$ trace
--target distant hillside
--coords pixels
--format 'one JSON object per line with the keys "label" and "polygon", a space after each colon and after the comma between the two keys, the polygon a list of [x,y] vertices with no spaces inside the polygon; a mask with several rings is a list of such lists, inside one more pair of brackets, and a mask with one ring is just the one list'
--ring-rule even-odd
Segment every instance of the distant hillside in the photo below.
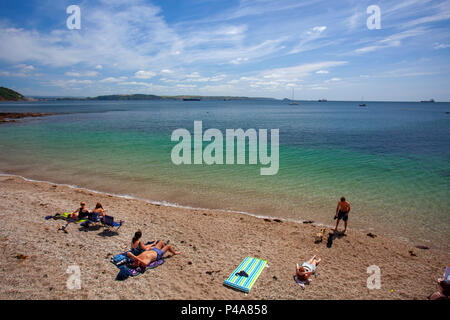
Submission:
{"label": "distant hillside", "polygon": [[[83,98],[74,98],[70,97],[56,98],[54,100],[108,100],[179,100],[188,99],[211,100],[222,100],[226,101],[235,100],[275,100],[271,98],[254,98],[244,97],[222,96],[190,96],[186,95],[180,96],[161,96],[149,94],[130,94],[128,95],[109,95],[93,97]],[[44,99],[47,100],[53,100],[50,98]]]}
{"label": "distant hillside", "polygon": [[19,101],[26,100],[24,96],[19,93],[15,91],[4,87],[0,87],[0,101]]}
{"label": "distant hillside", "polygon": [[138,94],[133,94],[131,95],[112,95],[100,96],[92,98],[86,98],[89,100],[159,100],[163,99],[159,96],[154,95]]}

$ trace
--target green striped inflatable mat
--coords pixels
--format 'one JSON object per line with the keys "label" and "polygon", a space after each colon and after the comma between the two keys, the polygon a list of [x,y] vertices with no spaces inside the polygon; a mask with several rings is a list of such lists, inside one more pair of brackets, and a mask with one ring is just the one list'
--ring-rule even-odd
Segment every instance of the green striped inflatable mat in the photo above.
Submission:
{"label": "green striped inflatable mat", "polygon": [[[73,221],[73,223],[78,224],[82,223],[83,222],[87,221],[87,219],[81,219],[83,220],[79,220]],[[66,212],[61,215],[64,219],[68,219],[68,216],[71,214]]]}
{"label": "green striped inflatable mat", "polygon": [[[259,259],[251,257],[246,257],[243,261],[224,282],[224,285],[231,287],[244,292],[248,293],[267,264],[266,260]],[[248,277],[236,275],[242,271],[245,271],[248,275]]]}

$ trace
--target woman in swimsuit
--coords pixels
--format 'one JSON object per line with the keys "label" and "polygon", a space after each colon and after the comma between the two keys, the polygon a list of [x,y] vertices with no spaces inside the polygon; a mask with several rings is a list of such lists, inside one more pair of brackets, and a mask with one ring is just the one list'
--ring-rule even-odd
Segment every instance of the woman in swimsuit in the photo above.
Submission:
{"label": "woman in swimsuit", "polygon": [[136,256],[131,252],[127,252],[127,256],[133,260],[132,268],[135,268],[140,266],[145,268],[146,267],[153,262],[162,259],[165,253],[168,251],[174,255],[182,254],[181,252],[175,251],[171,245],[166,245],[160,240],[156,245],[152,247],[148,250],[143,252]]}
{"label": "woman in swimsuit", "polygon": [[296,275],[299,280],[304,281],[308,280],[308,279],[311,275],[315,274],[317,265],[320,263],[321,259],[317,259],[315,254],[308,262],[304,262],[301,267],[297,264],[296,269]]}
{"label": "woman in swimsuit", "polygon": [[159,241],[152,245],[144,245],[141,240],[142,234],[143,233],[139,230],[137,231],[136,231],[134,236],[132,240],[131,247],[131,253],[136,256],[140,255],[143,252],[149,250],[159,242]]}
{"label": "woman in swimsuit", "polygon": [[91,212],[93,213],[97,213],[99,217],[99,218],[103,218],[105,214],[104,211],[104,209],[101,203],[98,202],[95,207],[93,211]]}

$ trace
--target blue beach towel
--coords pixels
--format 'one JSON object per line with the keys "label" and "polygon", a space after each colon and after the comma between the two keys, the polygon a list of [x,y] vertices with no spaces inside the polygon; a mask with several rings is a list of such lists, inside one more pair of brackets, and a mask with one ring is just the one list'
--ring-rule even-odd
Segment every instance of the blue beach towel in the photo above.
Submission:
{"label": "blue beach towel", "polygon": [[246,257],[243,261],[231,274],[224,282],[224,285],[231,287],[244,292],[248,293],[267,264],[267,261],[265,260],[250,257]]}

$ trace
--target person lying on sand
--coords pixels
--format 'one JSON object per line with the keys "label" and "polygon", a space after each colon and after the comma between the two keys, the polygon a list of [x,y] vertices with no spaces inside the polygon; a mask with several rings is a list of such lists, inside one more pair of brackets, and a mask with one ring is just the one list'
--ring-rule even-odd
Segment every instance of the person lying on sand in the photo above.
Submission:
{"label": "person lying on sand", "polygon": [[136,256],[130,252],[127,253],[127,256],[133,260],[132,268],[142,267],[146,267],[153,262],[157,261],[162,259],[166,252],[168,251],[174,255],[182,254],[181,252],[175,251],[171,245],[164,245],[163,241],[159,241],[156,245],[149,250],[143,252],[137,256]]}
{"label": "person lying on sand", "polygon": [[103,218],[105,214],[104,211],[105,211],[101,203],[98,202],[95,207],[92,211],[92,213],[97,213],[101,219],[102,218]]}
{"label": "person lying on sand", "polygon": [[438,291],[434,293],[427,298],[430,300],[448,300],[450,295],[450,284],[448,281],[441,279],[439,279],[438,282],[439,291]]}
{"label": "person lying on sand", "polygon": [[133,238],[132,237],[131,249],[131,253],[136,256],[140,255],[142,252],[150,250],[152,247],[156,246],[157,242],[151,245],[144,245],[141,240],[142,234],[143,233],[139,230],[137,231],[136,231]]}
{"label": "person lying on sand", "polygon": [[320,263],[321,259],[317,259],[315,254],[308,262],[304,262],[301,267],[297,264],[296,267],[296,274],[297,278],[301,281],[307,281],[309,277],[315,273],[317,265]]}
{"label": "person lying on sand", "polygon": [[76,210],[72,213],[68,215],[68,218],[76,219],[81,220],[85,218],[89,215],[90,211],[85,208],[86,206],[85,202],[81,202],[80,204],[80,208]]}
{"label": "person lying on sand", "polygon": [[345,233],[347,228],[348,215],[350,211],[350,202],[346,201],[345,197],[341,197],[340,201],[338,203],[336,210],[336,214],[334,218],[335,219],[337,219],[336,225],[334,229],[331,230],[338,232],[337,231],[339,230],[337,230],[339,223],[341,219],[344,221],[344,229],[343,233]]}

